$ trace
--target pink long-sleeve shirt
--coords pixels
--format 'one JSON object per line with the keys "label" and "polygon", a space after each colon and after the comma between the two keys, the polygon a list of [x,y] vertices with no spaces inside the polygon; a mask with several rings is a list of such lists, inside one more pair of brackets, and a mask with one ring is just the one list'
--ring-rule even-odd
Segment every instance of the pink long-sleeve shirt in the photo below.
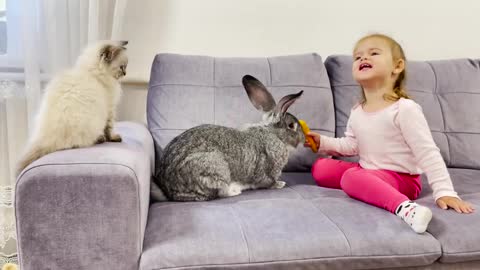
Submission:
{"label": "pink long-sleeve shirt", "polygon": [[365,112],[360,104],[353,107],[346,128],[345,137],[339,138],[326,137],[322,135],[320,139],[320,151],[335,155],[351,156],[360,155],[360,166],[366,169],[382,169],[405,173],[418,174],[425,172],[433,192],[433,196],[435,200],[443,196],[459,197],[453,187],[451,179],[439,150],[433,139],[427,122],[420,106],[412,100],[402,98],[389,106],[379,111],[373,112]]}

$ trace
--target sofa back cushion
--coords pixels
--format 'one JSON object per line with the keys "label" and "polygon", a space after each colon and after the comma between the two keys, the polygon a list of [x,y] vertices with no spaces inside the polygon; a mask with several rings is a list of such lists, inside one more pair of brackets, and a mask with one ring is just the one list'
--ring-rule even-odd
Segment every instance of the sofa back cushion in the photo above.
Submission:
{"label": "sofa back cushion", "polygon": [[[218,58],[206,56],[201,56],[170,54],[157,54],[152,65],[147,102],[147,122],[155,142],[157,157],[161,154],[162,149],[176,136],[185,130],[201,124],[215,124],[238,128],[247,123],[260,122],[262,114],[256,110],[250,102],[241,83],[243,75],[249,74],[260,80],[269,89],[276,101],[285,95],[304,90],[303,96],[290,107],[289,112],[306,121],[314,131],[333,136],[335,127],[334,118],[333,98],[326,70],[321,57],[316,54],[309,54],[260,58]],[[299,146],[291,156],[285,171],[304,171],[309,169],[316,156],[303,146]]]}
{"label": "sofa back cushion", "polygon": [[[451,60],[423,61],[407,61],[407,79],[406,88],[416,102],[420,104],[428,122],[434,139],[439,148],[444,159],[449,167],[464,168],[473,168],[480,169],[480,106],[480,60],[464,59],[455,59]],[[351,70],[353,57],[344,55],[329,56],[325,62],[329,77],[335,102],[336,132],[337,137],[343,136],[351,108],[359,99],[361,91],[359,86],[353,79]]]}

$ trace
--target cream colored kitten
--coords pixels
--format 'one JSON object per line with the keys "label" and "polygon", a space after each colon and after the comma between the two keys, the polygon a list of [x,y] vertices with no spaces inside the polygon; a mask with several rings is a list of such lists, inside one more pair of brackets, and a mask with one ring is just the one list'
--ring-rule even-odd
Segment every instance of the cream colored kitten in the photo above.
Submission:
{"label": "cream colored kitten", "polygon": [[126,74],[127,58],[125,46],[128,42],[103,41],[88,47],[80,56],[72,69],[54,78],[47,86],[40,108],[35,128],[24,155],[18,164],[17,174],[35,160],[46,154],[59,150],[89,146],[107,141],[120,142],[121,138],[118,134],[114,134],[112,129],[115,118],[116,107],[121,96],[121,87],[118,80]]}

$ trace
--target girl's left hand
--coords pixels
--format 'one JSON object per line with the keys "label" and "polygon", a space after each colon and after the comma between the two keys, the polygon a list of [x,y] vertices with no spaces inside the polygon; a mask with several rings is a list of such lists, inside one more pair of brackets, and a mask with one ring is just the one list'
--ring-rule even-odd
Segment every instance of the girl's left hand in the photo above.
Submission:
{"label": "girl's left hand", "polygon": [[473,213],[475,209],[471,204],[460,199],[456,197],[446,196],[444,196],[439,198],[436,202],[439,207],[445,210],[449,208],[453,208],[456,212],[461,213]]}

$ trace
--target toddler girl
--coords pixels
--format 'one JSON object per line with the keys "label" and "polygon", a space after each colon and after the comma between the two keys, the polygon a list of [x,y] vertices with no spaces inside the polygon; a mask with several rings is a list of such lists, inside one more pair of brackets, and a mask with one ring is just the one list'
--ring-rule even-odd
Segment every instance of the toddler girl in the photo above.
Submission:
{"label": "toddler girl", "polygon": [[461,200],[455,191],[444,161],[433,139],[425,117],[420,106],[410,99],[404,88],[406,59],[401,46],[390,37],[378,33],[361,38],[354,47],[352,73],[354,78],[362,87],[362,100],[352,108],[345,132],[345,138],[332,138],[312,132],[307,135],[312,137],[321,151],[336,155],[350,156],[359,155],[359,163],[355,163],[323,158],[319,159],[313,164],[312,173],[317,184],[324,187],[341,189],[351,197],[387,210],[402,218],[417,233],[424,233],[432,217],[431,210],[412,201],[417,198],[421,190],[420,174],[424,171],[433,190],[433,196],[438,206],[443,209],[450,207],[461,213],[471,213],[475,209],[468,203]]}

